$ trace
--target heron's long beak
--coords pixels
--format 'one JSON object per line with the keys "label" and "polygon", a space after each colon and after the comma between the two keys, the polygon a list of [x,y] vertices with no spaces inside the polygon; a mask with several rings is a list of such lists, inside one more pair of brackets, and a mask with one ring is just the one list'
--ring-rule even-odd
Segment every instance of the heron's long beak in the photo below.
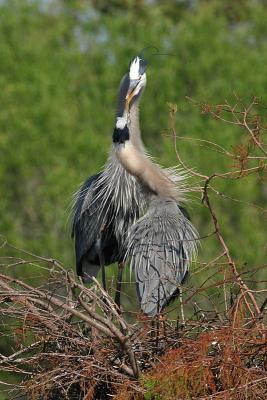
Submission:
{"label": "heron's long beak", "polygon": [[132,99],[136,93],[136,90],[138,86],[141,82],[141,79],[135,79],[137,80],[132,80],[130,83],[129,89],[126,96],[126,103],[128,107]]}

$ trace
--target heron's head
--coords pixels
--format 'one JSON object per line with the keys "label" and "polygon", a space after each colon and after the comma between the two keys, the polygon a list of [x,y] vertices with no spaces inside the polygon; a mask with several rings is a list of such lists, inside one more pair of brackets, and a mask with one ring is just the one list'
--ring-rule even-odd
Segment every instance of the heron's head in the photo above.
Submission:
{"label": "heron's head", "polygon": [[126,97],[126,106],[130,107],[131,103],[137,100],[141,94],[144,87],[145,87],[146,83],[146,61],[138,56],[131,61],[128,74],[129,76],[129,85]]}
{"label": "heron's head", "polygon": [[117,117],[122,118],[120,117],[126,116],[133,104],[137,102],[146,84],[146,68],[147,62],[140,56],[136,56],[130,63],[128,71],[122,79],[120,86]]}

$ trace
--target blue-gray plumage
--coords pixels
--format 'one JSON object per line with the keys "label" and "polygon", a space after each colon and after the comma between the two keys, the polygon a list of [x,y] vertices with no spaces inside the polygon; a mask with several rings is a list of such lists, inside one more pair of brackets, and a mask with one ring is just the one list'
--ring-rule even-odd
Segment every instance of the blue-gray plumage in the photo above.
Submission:
{"label": "blue-gray plumage", "polygon": [[139,124],[138,103],[145,83],[143,79],[145,72],[145,62],[137,56],[130,64],[128,72],[123,78],[120,85],[115,125],[113,132],[113,146],[104,169],[99,173],[87,179],[76,194],[73,209],[73,218],[72,235],[75,240],[76,262],[77,273],[86,282],[90,282],[92,277],[96,277],[101,267],[102,271],[103,285],[105,289],[105,277],[104,266],[116,262],[122,263],[124,256],[122,250],[125,239],[130,228],[138,219],[143,212],[145,205],[145,199],[143,194],[140,190],[139,182],[125,170],[116,157],[115,148],[118,143],[122,144],[131,138],[142,153],[143,145],[140,135]]}
{"label": "blue-gray plumage", "polygon": [[[75,246],[76,258],[77,274],[83,277],[84,281],[90,281],[89,274],[92,276],[96,276],[100,266],[99,251],[102,251],[103,260],[105,265],[109,265],[120,260],[118,245],[118,242],[113,231],[113,224],[107,221],[112,221],[111,214],[111,210],[107,209],[107,215],[105,216],[105,210],[101,210],[102,218],[100,218],[97,207],[97,203],[92,203],[90,208],[83,210],[83,206],[87,195],[93,189],[96,196],[100,189],[99,187],[93,188],[94,186],[101,177],[101,172],[87,179],[81,188],[75,204],[73,222],[72,237],[75,237]],[[103,223],[107,220],[105,228],[101,230],[101,221]],[[98,242],[101,238],[100,249],[98,247]],[[83,272],[88,271],[88,276]]]}
{"label": "blue-gray plumage", "polygon": [[193,256],[196,249],[196,243],[197,237],[196,232],[188,218],[188,215],[184,208],[178,206],[176,202],[166,198],[158,198],[153,195],[149,208],[146,214],[132,227],[127,245],[128,256],[131,260],[131,265],[135,272],[137,287],[137,291],[142,310],[148,315],[153,316],[162,311],[164,307],[179,291],[179,287],[184,281],[188,273],[189,263]]}

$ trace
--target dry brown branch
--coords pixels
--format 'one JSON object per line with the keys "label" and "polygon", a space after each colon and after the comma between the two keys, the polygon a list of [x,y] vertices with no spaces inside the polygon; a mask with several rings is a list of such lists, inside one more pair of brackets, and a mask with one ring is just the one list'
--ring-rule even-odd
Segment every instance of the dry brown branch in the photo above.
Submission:
{"label": "dry brown branch", "polygon": [[[223,250],[223,254],[226,258],[229,266],[235,278],[236,283],[238,284],[242,292],[242,297],[249,311],[254,318],[259,317],[261,313],[254,296],[245,283],[238,272],[234,261],[231,255],[228,247],[223,237],[218,219],[214,209],[212,206],[208,190],[210,187],[216,192],[214,188],[211,187],[211,181],[215,178],[224,178],[230,173],[219,174],[214,172],[211,176],[206,176],[195,172],[186,166],[179,154],[177,146],[177,138],[175,126],[175,113],[177,112],[177,108],[169,104],[170,127],[174,143],[174,147],[178,160],[185,169],[194,176],[204,179],[204,182],[202,196],[202,200],[208,208],[215,228],[215,232]],[[194,103],[201,107],[203,113],[211,114],[215,118],[227,123],[229,123],[246,129],[253,139],[253,143],[263,152],[265,157],[267,155],[262,145],[255,136],[254,132],[257,131],[258,137],[260,137],[261,127],[259,118],[250,115],[250,112],[257,103],[257,99],[253,98],[250,104],[241,111],[237,111],[237,104],[231,107],[228,103],[214,107],[204,104]],[[240,162],[240,168],[239,175],[235,177],[238,178],[242,177],[244,173],[250,172],[251,168],[244,168],[248,155],[247,151],[244,156],[239,156],[238,159]],[[232,116],[233,120],[222,117],[222,112],[228,113]],[[256,317],[246,297],[247,295],[253,306],[256,313]],[[225,154],[232,156],[231,153],[225,152]],[[255,169],[263,167],[261,165]],[[267,157],[264,158],[267,162]],[[253,172],[256,170],[252,168]]]}
{"label": "dry brown branch", "polygon": [[[246,385],[240,376],[247,376],[247,391],[255,385],[263,393],[265,380],[263,364],[265,343],[263,328],[259,326],[252,328],[249,317],[243,315],[243,298],[247,293],[240,293],[229,312],[230,324],[221,313],[217,319],[212,320],[195,299],[199,289],[193,291],[192,302],[195,306],[195,315],[192,320],[185,316],[182,330],[177,330],[170,320],[164,323],[164,330],[158,325],[154,334],[148,319],[140,320],[139,327],[132,328],[117,311],[113,301],[97,282],[93,288],[85,288],[70,273],[66,273],[60,264],[51,271],[49,282],[64,282],[66,295],[59,295],[55,289],[38,288],[4,274],[0,274],[0,298],[2,302],[3,315],[13,318],[16,322],[16,335],[22,348],[0,358],[0,364],[3,371],[26,375],[28,379],[20,382],[18,389],[36,398],[60,398],[75,399],[86,395],[92,398],[101,390],[105,399],[108,392],[118,399],[143,399],[148,387],[142,385],[143,380],[160,382],[160,386],[155,384],[153,389],[167,399],[168,385],[173,385],[173,379],[179,382],[181,375],[185,377],[186,387],[183,383],[180,388],[182,399],[191,386],[193,393],[202,395],[208,392],[203,388],[192,383],[201,379],[208,383],[208,391],[212,387],[214,391],[213,397],[218,399],[225,394],[234,393],[232,398],[243,394]],[[234,376],[239,378],[238,384],[229,378],[234,363],[228,363],[229,353],[224,353],[229,346],[235,350],[235,368]],[[133,379],[136,373],[135,368],[142,371],[142,380],[138,385]],[[29,333],[34,335],[33,343],[29,345],[23,344]],[[220,376],[212,376],[213,369],[223,371]],[[210,285],[222,288],[225,280]],[[223,254],[212,261],[220,261]],[[97,303],[98,310],[91,305]],[[257,367],[257,378],[253,371]],[[204,373],[200,367],[205,365]],[[242,359],[236,358],[238,353]],[[7,261],[12,264],[12,258]],[[208,287],[203,287],[204,293]],[[254,295],[256,291],[250,290]],[[206,331],[206,336],[201,335]]]}

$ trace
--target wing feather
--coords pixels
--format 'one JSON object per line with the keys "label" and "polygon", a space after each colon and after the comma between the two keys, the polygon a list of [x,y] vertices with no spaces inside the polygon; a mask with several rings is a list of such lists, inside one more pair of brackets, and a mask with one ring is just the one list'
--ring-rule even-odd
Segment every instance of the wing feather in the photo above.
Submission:
{"label": "wing feather", "polygon": [[187,217],[184,211],[179,208],[174,200],[155,198],[151,203],[147,213],[140,219],[136,223],[130,231],[128,241],[128,247],[126,256],[131,259],[131,265],[135,273],[138,294],[140,301],[142,310],[147,314],[153,316],[163,308],[177,290],[179,286],[183,281],[188,271],[190,263],[196,254],[198,237],[197,232]]}

